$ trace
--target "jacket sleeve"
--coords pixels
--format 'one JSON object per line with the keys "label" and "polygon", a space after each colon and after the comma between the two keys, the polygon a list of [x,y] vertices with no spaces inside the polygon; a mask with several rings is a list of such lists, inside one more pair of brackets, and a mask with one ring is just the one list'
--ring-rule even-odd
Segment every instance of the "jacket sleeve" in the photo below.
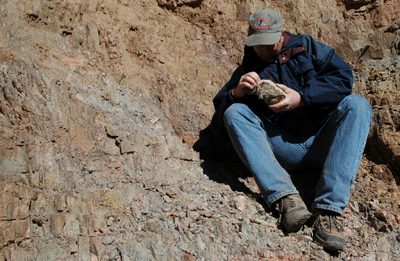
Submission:
{"label": "jacket sleeve", "polygon": [[[211,125],[210,127],[217,136],[221,135],[225,138],[227,138],[225,129],[223,121],[223,116],[227,108],[231,105],[236,102],[245,102],[250,97],[233,98],[231,94],[231,90],[237,87],[238,84],[241,77],[248,72],[253,71],[259,71],[265,67],[256,59],[256,55],[252,47],[245,46],[244,52],[244,56],[242,62],[238,68],[234,71],[230,79],[226,85],[222,88],[214,98],[213,101],[215,112],[212,118]],[[255,102],[250,102],[253,104]]]}
{"label": "jacket sleeve", "polygon": [[347,95],[351,94],[353,86],[353,76],[351,67],[339,56],[333,48],[315,40],[311,35],[304,35],[303,42],[307,49],[308,55],[311,55],[315,70],[315,73],[305,81],[302,87],[299,91],[305,103],[312,106],[322,106],[339,102]]}
{"label": "jacket sleeve", "polygon": [[223,121],[223,117],[224,113],[229,106],[234,103],[236,99],[232,97],[231,92],[232,89],[236,88],[241,76],[243,75],[243,65],[241,65],[233,73],[231,78],[216,95],[213,100],[213,104],[215,109],[215,112],[212,118],[210,126],[213,133],[216,136],[222,137],[223,139],[227,138],[225,129]]}

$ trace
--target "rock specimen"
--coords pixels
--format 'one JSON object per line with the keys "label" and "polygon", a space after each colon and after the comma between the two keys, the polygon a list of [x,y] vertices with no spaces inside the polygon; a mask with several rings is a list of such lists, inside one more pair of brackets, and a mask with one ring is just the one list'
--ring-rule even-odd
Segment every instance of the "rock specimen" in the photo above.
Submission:
{"label": "rock specimen", "polygon": [[281,88],[277,87],[275,83],[270,80],[261,80],[252,93],[256,95],[261,99],[262,99],[269,105],[275,104],[280,102],[281,101],[286,98],[286,94]]}

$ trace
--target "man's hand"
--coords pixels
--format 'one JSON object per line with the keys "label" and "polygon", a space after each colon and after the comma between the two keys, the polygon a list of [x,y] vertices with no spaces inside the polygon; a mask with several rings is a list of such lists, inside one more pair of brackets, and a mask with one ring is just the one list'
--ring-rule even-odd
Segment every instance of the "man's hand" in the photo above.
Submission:
{"label": "man's hand", "polygon": [[244,96],[247,94],[251,93],[255,87],[256,87],[260,80],[260,79],[259,75],[255,72],[250,72],[242,76],[239,82],[237,87],[234,92],[234,96],[235,98],[239,98]]}
{"label": "man's hand", "polygon": [[277,83],[276,86],[282,89],[286,94],[286,98],[282,101],[278,103],[273,105],[269,105],[269,108],[275,112],[288,111],[293,110],[299,107],[304,105],[304,103],[302,99],[300,94],[296,91],[282,84]]}

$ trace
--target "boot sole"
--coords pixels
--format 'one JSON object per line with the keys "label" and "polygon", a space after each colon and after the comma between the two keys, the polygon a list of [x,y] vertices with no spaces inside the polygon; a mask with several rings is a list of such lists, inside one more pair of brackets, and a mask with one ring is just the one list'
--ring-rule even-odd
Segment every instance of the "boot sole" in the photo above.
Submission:
{"label": "boot sole", "polygon": [[318,234],[315,234],[314,237],[314,241],[324,248],[333,251],[344,251],[345,249],[345,242],[327,242],[323,240],[323,239],[318,236]]}

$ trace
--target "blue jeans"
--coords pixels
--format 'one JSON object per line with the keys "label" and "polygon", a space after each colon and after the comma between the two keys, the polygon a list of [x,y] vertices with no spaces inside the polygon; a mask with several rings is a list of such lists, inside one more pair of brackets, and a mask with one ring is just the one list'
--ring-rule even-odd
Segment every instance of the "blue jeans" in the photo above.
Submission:
{"label": "blue jeans", "polygon": [[270,208],[275,201],[286,195],[299,193],[286,170],[298,170],[308,168],[317,168],[322,170],[316,189],[316,194],[312,208],[329,210],[341,214],[348,202],[350,194],[350,188],[357,174],[371,124],[372,116],[371,107],[366,99],[358,95],[353,94],[346,97],[341,101],[333,113],[323,126],[315,133],[311,135],[293,135],[293,131],[288,130],[277,125],[266,118],[254,113],[247,105],[240,103],[234,103],[226,111],[224,115],[224,123],[234,148],[245,165],[253,174],[266,202]]}

